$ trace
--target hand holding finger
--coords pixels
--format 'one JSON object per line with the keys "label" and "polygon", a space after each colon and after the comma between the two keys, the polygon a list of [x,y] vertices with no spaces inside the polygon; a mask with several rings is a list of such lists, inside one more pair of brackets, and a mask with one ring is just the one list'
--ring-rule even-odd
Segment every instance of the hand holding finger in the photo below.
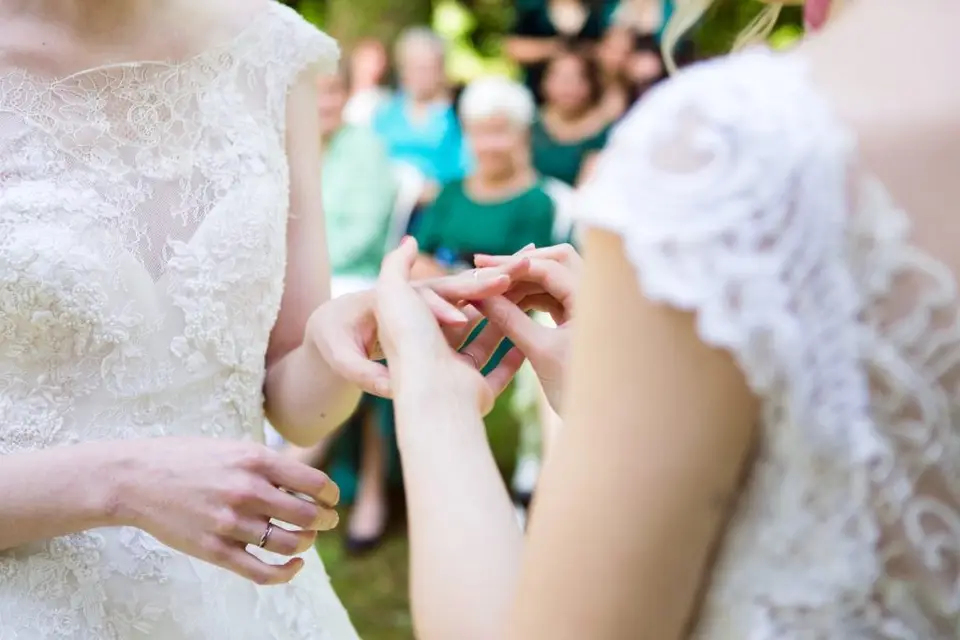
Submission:
{"label": "hand holding finger", "polygon": [[524,249],[516,254],[505,256],[496,256],[481,254],[475,254],[475,265],[479,267],[493,267],[500,266],[507,262],[520,256],[534,260],[551,260],[578,270],[582,265],[582,258],[572,245],[565,243],[547,247]]}
{"label": "hand holding finger", "polygon": [[496,328],[499,334],[508,338],[529,357],[539,351],[545,329],[514,304],[500,295],[477,303],[480,310],[488,319],[491,326]]}

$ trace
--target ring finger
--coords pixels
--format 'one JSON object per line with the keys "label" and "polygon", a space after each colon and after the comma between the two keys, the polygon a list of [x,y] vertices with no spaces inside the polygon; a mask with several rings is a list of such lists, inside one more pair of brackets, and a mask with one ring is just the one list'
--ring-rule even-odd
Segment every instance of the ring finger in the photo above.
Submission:
{"label": "ring finger", "polygon": [[251,546],[258,547],[277,554],[289,556],[300,554],[310,549],[316,539],[316,532],[307,530],[288,530],[276,523],[252,518],[244,518],[239,521],[234,536],[237,540]]}

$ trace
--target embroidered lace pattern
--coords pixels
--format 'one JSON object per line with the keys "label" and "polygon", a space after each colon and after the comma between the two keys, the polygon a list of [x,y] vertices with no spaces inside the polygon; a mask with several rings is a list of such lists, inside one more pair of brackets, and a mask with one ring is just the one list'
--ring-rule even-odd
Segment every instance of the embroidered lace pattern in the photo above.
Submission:
{"label": "embroidered lace pattern", "polygon": [[[179,63],[134,63],[95,68],[53,81],[22,71],[0,71],[0,456],[91,440],[191,435],[232,438],[262,438],[264,357],[283,289],[289,173],[285,144],[286,95],[295,78],[314,62],[332,71],[338,55],[336,45],[289,9],[271,2],[262,14],[226,43]],[[315,554],[306,554],[307,568],[288,586],[259,588],[232,574],[172,551],[139,530],[119,528],[88,531],[0,553],[0,637],[4,640],[179,640],[352,639],[356,636]]]}
{"label": "embroidered lace pattern", "polygon": [[811,84],[802,58],[755,51],[695,67],[656,90],[620,125],[578,205],[590,223],[619,233],[646,296],[696,313],[702,340],[731,350],[763,404],[761,442],[750,480],[725,537],[695,637],[705,639],[918,640],[958,638],[960,614],[960,434],[955,426],[960,415],[960,338],[955,285],[950,271],[909,243],[909,218],[892,203],[881,183],[860,170],[855,140]]}

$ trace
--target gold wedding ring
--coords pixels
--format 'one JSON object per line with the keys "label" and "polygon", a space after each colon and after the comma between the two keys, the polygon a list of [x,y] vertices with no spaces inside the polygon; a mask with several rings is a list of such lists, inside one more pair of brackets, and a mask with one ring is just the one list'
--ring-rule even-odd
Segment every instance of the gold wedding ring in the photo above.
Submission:
{"label": "gold wedding ring", "polygon": [[267,543],[274,528],[274,524],[271,522],[269,522],[266,527],[257,544],[258,548],[264,548]]}

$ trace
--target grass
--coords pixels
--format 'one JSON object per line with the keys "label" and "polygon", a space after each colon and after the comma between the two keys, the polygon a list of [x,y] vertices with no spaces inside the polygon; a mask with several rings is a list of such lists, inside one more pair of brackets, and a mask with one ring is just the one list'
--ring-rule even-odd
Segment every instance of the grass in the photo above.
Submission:
{"label": "grass", "polygon": [[336,591],[349,613],[362,640],[414,640],[414,636],[408,598],[408,547],[404,524],[392,528],[389,536],[377,550],[365,556],[357,558],[347,556],[344,552],[341,537],[337,535],[322,536],[317,542],[318,551],[323,559]]}

